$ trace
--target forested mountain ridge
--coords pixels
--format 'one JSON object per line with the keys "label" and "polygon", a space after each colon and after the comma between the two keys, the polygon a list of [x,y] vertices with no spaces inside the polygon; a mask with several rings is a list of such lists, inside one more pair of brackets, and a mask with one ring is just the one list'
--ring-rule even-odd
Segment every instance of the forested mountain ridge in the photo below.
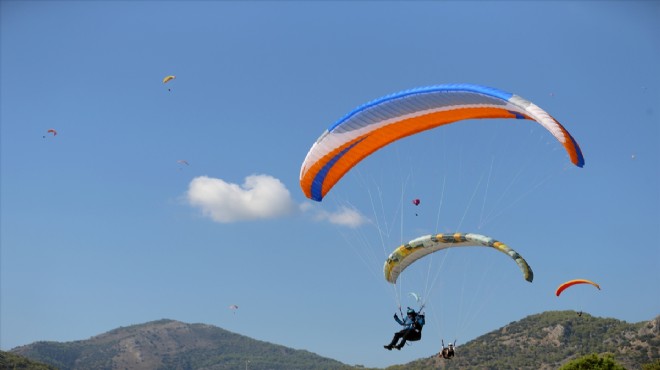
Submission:
{"label": "forested mountain ridge", "polygon": [[585,313],[580,316],[574,311],[552,311],[526,317],[457,347],[456,357],[448,361],[435,355],[400,366],[394,366],[387,369],[557,369],[570,360],[592,353],[604,354],[609,353],[613,354],[615,360],[627,369],[640,369],[642,365],[660,360],[660,315],[653,320],[637,323],[630,323],[610,318],[597,318]]}
{"label": "forested mountain ridge", "polygon": [[[349,365],[302,350],[298,350],[249,338],[214,326],[202,324],[188,324],[171,320],[160,320],[148,323],[119,328],[86,340],[67,342],[38,342],[12,349],[11,353],[23,356],[61,370],[133,369],[238,369],[249,365],[249,369],[350,369],[363,367]],[[574,311],[551,311],[526,317],[463,344],[459,342],[454,359],[446,360],[434,355],[405,364],[388,367],[387,370],[414,369],[557,369],[569,361],[591,353],[612,353],[616,361],[628,369],[640,369],[643,365],[660,360],[660,316],[650,321],[631,323],[615,319],[594,317],[586,313],[580,316]]]}
{"label": "forested mountain ridge", "polygon": [[248,362],[251,369],[340,369],[345,366],[337,361],[319,356],[307,351],[294,349],[249,338],[214,326],[202,324],[189,324],[171,320],[161,320],[148,323],[119,328],[86,340],[62,343],[58,342],[39,342],[15,348],[11,352],[54,366],[61,370],[124,369],[136,370],[171,369],[231,369],[244,368]]}

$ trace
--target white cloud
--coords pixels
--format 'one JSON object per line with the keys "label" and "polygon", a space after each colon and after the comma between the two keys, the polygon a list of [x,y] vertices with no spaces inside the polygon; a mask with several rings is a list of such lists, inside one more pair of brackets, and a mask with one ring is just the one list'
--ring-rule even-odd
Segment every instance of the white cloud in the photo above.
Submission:
{"label": "white cloud", "polygon": [[245,182],[241,185],[226,182],[220,179],[203,176],[195,178],[190,182],[186,197],[190,205],[200,208],[203,214],[217,222],[228,223],[239,221],[274,218],[295,212],[297,207],[291,198],[289,191],[279,179],[266,175],[253,175],[246,177]]}
{"label": "white cloud", "polygon": [[340,206],[340,208],[335,212],[320,211],[316,216],[317,219],[329,221],[331,223],[352,228],[356,228],[360,226],[365,223],[369,222],[367,218],[366,218],[355,209],[344,206]]}
{"label": "white cloud", "polygon": [[276,218],[298,212],[311,213],[314,219],[352,228],[356,228],[370,221],[352,207],[341,206],[334,212],[320,210],[308,202],[296,204],[292,199],[289,191],[280,180],[268,175],[253,175],[246,177],[242,185],[227,182],[221,179],[202,176],[194,178],[190,183],[185,197],[189,205],[200,209],[203,215],[210,218],[219,223],[229,223],[241,221]]}

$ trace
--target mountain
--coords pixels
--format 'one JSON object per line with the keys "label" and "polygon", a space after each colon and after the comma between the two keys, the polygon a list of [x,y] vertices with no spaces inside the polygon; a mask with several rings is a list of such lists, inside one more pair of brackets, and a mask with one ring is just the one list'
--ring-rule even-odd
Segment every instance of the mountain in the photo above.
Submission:
{"label": "mountain", "polygon": [[[161,320],[143,324],[119,328],[86,340],[70,342],[39,342],[15,348],[9,352],[64,370],[73,369],[97,370],[106,369],[124,370],[159,369],[242,369],[248,365],[249,369],[350,369],[357,368],[302,350],[296,350],[242,336],[211,325],[189,324],[171,320]],[[574,311],[551,311],[526,317],[457,347],[456,356],[450,360],[439,359],[436,354],[404,365],[390,366],[388,370],[417,369],[557,369],[568,361],[592,353],[613,353],[615,361],[629,369],[640,369],[643,365],[660,360],[660,316],[648,322],[631,323],[609,318],[597,318],[585,313],[580,316]]]}
{"label": "mountain", "polygon": [[241,369],[249,365],[249,369],[340,369],[349,367],[337,361],[319,356],[304,350],[296,350],[242,336],[211,325],[199,324],[188,324],[171,320],[161,320],[143,324],[119,328],[86,340],[67,342],[39,342],[11,349],[12,353],[55,366],[60,370],[125,369],[135,370],[148,369]]}
{"label": "mountain", "polygon": [[557,369],[567,362],[591,353],[610,353],[614,355],[614,360],[628,369],[641,369],[642,365],[660,361],[660,316],[650,321],[630,324],[619,320],[608,318],[597,318],[585,313],[580,316],[574,311],[553,311],[530,316],[512,323],[457,347],[455,358],[448,360],[442,359],[436,355],[399,366],[392,366],[387,370],[408,369],[532,369],[536,370]]}

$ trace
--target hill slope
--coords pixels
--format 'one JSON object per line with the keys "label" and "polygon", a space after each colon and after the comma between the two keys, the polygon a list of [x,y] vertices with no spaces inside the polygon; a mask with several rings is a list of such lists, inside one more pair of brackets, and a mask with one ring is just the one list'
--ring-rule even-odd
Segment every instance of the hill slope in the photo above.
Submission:
{"label": "hill slope", "polygon": [[62,343],[58,342],[38,342],[14,349],[10,352],[55,366],[61,370],[120,369],[140,370],[145,369],[230,369],[244,368],[248,360],[250,369],[339,369],[343,367],[342,363],[301,350],[297,350],[248,338],[213,326],[201,324],[188,324],[171,320],[161,320],[143,324],[119,328],[86,340]]}
{"label": "hill slope", "polygon": [[[16,348],[10,352],[65,370],[72,369],[94,370],[99,369],[231,369],[244,368],[248,360],[250,369],[348,369],[353,367],[307,352],[248,338],[213,326],[201,324],[188,324],[170,320],[161,320],[144,324],[119,328],[86,340],[70,342],[39,342]],[[526,317],[457,347],[457,356],[450,361],[433,356],[402,365],[388,367],[389,370],[404,369],[556,369],[572,359],[593,353],[613,353],[616,361],[629,369],[640,369],[642,365],[660,360],[660,316],[648,322],[631,323],[609,318],[597,318],[584,313],[580,318],[574,311],[552,311]]]}
{"label": "hill slope", "polygon": [[660,316],[650,321],[631,324],[615,319],[597,318],[585,313],[580,317],[573,311],[553,311],[530,316],[519,321],[514,322],[458,347],[455,358],[447,360],[435,356],[418,360],[405,365],[389,367],[390,370],[403,369],[556,369],[568,361],[592,353],[613,353],[615,361],[629,369],[640,369],[642,364],[647,364],[660,359]]}

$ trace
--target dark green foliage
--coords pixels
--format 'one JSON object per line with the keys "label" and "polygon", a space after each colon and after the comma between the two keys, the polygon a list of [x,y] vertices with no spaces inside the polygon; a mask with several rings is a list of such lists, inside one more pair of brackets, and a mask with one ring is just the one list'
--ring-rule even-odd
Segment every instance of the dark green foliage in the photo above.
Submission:
{"label": "dark green foliage", "polygon": [[91,369],[99,369],[112,368],[112,357],[117,354],[117,349],[112,344],[108,346],[107,343],[99,344],[83,344],[83,341],[68,342],[66,343],[41,341],[32,344],[29,357],[39,361],[53,365],[60,369],[68,369],[75,368],[75,363],[83,361]]}
{"label": "dark green foliage", "polygon": [[8,352],[0,351],[0,369],[5,370],[57,370],[57,368],[46,364],[40,363],[18,355]]}
{"label": "dark green foliage", "polygon": [[600,356],[597,354],[591,354],[571,361],[566,364],[559,369],[562,370],[625,370],[625,368],[616,362],[613,358],[611,354],[607,354]]}

